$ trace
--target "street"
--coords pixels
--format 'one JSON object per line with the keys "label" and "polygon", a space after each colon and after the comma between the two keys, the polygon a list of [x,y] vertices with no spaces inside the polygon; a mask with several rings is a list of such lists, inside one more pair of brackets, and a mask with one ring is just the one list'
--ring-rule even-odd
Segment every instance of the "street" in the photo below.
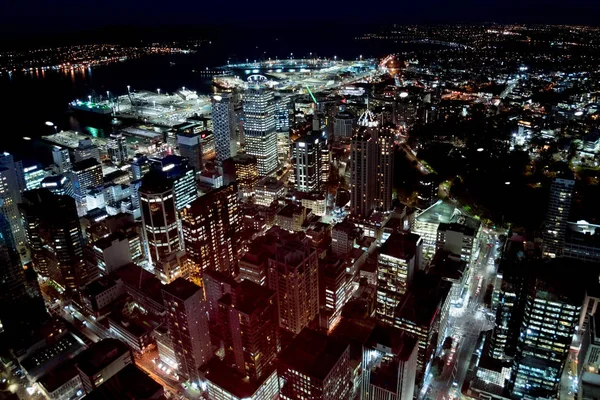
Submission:
{"label": "street", "polygon": [[485,289],[496,275],[495,261],[498,250],[496,246],[497,234],[491,232],[487,234],[483,234],[477,260],[472,265],[473,271],[471,280],[462,307],[451,309],[448,324],[448,331],[443,335],[453,337],[455,349],[454,354],[440,377],[436,379],[428,367],[418,398],[422,400],[442,400],[459,398],[460,390],[466,376],[470,360],[475,350],[476,343],[480,333],[493,328],[493,323],[483,304]]}

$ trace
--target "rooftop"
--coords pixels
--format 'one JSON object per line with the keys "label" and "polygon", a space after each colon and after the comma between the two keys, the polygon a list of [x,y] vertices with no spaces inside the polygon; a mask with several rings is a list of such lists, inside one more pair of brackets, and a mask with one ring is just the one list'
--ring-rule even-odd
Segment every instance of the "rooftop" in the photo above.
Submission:
{"label": "rooftop", "polygon": [[[213,357],[209,362],[202,367],[206,369],[206,379],[216,386],[240,399],[252,398],[262,383],[263,382],[255,383],[251,382],[248,378],[243,376],[236,370],[229,367],[217,357]],[[267,376],[270,374],[264,374]]]}
{"label": "rooftop", "polygon": [[324,334],[305,328],[297,335],[286,349],[281,352],[278,358],[279,362],[306,375],[320,380],[324,380],[339,361],[342,356],[348,349],[349,345]]}
{"label": "rooftop", "polygon": [[440,200],[417,216],[416,221],[430,223],[447,223],[456,222],[461,223],[473,228],[479,228],[480,222],[476,220],[464,209],[460,207],[455,203],[448,200]]}
{"label": "rooftop", "polygon": [[384,244],[380,247],[380,254],[391,256],[400,259],[409,259],[417,255],[418,250],[417,245],[421,239],[419,235],[413,233],[397,232],[393,232]]}
{"label": "rooftop", "polygon": [[86,350],[80,354],[77,364],[78,369],[88,376],[92,376],[108,366],[118,358],[130,352],[130,348],[122,342],[116,339],[105,339],[93,344]]}
{"label": "rooftop", "polygon": [[124,368],[86,396],[85,398],[91,400],[129,400],[133,399],[138,400],[161,400],[166,399],[163,387],[134,365],[130,364]]}
{"label": "rooftop", "polygon": [[193,283],[182,278],[178,278],[167,285],[163,286],[163,291],[168,293],[182,300],[186,300],[196,294],[197,292],[202,290],[199,286]]}

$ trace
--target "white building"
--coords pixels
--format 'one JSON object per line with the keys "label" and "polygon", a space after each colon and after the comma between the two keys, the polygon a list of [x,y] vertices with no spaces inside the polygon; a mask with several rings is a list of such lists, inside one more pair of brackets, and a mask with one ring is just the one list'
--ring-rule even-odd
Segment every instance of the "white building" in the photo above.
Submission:
{"label": "white building", "polygon": [[258,172],[260,176],[267,176],[275,171],[278,167],[277,148],[277,140],[274,95],[272,91],[260,86],[256,85],[251,87],[245,92],[243,104],[244,120],[244,132],[246,149],[246,153],[255,156],[257,160]]}

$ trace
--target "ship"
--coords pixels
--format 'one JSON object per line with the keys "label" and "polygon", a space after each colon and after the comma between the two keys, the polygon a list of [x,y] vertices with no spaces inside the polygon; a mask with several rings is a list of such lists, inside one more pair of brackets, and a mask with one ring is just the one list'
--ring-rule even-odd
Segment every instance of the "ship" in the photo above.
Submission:
{"label": "ship", "polygon": [[75,100],[69,104],[69,108],[74,111],[78,111],[91,113],[103,115],[110,115],[113,113],[113,109],[110,105],[105,102],[96,103],[91,101],[83,102],[79,100]]}

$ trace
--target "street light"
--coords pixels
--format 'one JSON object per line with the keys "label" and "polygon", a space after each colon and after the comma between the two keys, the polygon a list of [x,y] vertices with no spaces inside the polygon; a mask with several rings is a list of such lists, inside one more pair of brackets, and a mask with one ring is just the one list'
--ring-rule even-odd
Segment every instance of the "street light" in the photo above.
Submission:
{"label": "street light", "polygon": [[91,95],[88,95],[88,99],[90,103],[91,101]]}
{"label": "street light", "polygon": [[157,91],[158,95],[160,95],[160,88],[158,88]]}
{"label": "street light", "polygon": [[127,85],[127,90],[129,94],[130,91],[130,85]]}

